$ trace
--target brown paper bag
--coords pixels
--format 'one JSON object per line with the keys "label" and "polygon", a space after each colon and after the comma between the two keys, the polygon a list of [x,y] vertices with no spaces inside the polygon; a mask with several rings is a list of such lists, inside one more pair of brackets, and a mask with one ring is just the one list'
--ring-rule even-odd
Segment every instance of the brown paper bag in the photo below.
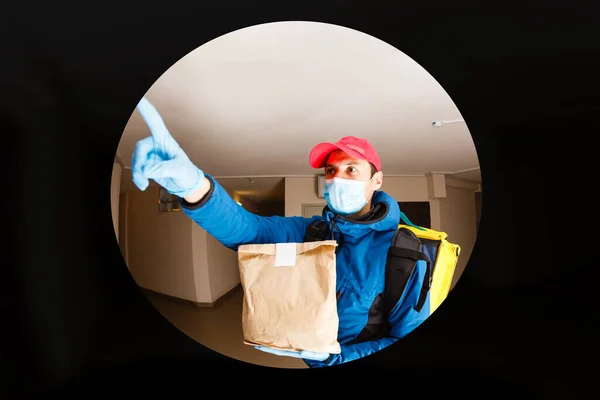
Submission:
{"label": "brown paper bag", "polygon": [[281,350],[296,351],[303,350],[336,354],[342,352],[337,341],[338,325],[336,294],[336,257],[335,253],[336,241],[329,240],[306,243],[260,244],[243,245],[238,248],[238,257],[241,283],[244,294],[242,316],[242,322],[244,343],[250,345],[259,345]]}

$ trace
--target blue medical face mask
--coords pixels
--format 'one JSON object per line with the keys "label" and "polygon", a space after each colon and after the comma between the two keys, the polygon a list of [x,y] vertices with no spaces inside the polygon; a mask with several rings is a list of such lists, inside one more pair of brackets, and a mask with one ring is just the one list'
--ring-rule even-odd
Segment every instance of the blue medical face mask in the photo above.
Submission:
{"label": "blue medical face mask", "polygon": [[365,197],[365,185],[371,182],[372,178],[368,181],[341,179],[343,178],[336,178],[325,180],[324,198],[331,210],[339,214],[346,215],[350,215],[358,212],[366,205],[368,201]]}

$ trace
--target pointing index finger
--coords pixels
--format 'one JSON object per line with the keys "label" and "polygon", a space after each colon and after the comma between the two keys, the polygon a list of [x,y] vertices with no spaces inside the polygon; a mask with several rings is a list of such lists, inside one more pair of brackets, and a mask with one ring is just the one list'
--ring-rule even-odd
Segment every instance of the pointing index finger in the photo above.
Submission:
{"label": "pointing index finger", "polygon": [[162,118],[154,106],[144,97],[143,97],[137,106],[138,110],[148,126],[154,138],[155,145],[160,148],[169,152],[173,147],[177,147],[177,144],[169,132]]}

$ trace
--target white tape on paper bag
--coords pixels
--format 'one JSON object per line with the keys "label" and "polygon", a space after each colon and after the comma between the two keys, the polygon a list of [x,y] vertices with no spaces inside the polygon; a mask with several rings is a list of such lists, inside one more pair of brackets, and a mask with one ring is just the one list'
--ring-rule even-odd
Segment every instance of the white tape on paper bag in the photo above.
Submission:
{"label": "white tape on paper bag", "polygon": [[276,250],[275,265],[276,267],[291,266],[296,266],[296,243],[276,243]]}

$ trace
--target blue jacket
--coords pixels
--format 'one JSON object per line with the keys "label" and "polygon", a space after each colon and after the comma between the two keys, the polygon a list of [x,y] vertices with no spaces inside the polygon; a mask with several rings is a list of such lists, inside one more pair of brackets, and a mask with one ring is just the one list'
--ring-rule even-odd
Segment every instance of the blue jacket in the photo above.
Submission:
{"label": "blue jacket", "polygon": [[285,217],[281,216],[261,217],[249,212],[235,202],[218,182],[206,174],[211,183],[210,190],[201,202],[193,205],[181,200],[182,210],[192,219],[223,245],[235,251],[240,244],[303,242],[307,227],[313,220],[324,219],[333,227],[334,237],[338,242],[337,267],[336,271],[338,302],[337,306],[339,319],[338,340],[343,351],[339,354],[334,354],[324,361],[303,360],[310,368],[339,364],[360,358],[387,347],[410,332],[429,316],[429,296],[420,313],[412,307],[417,303],[425,271],[425,263],[417,263],[416,273],[412,275],[402,296],[390,315],[391,331],[390,336],[376,341],[345,345],[359,334],[367,322],[369,310],[378,294],[383,291],[387,252],[400,220],[400,211],[398,203],[383,191],[376,191],[373,196],[374,214],[366,221],[351,221],[336,215],[325,206],[322,215],[309,218],[297,216]]}

